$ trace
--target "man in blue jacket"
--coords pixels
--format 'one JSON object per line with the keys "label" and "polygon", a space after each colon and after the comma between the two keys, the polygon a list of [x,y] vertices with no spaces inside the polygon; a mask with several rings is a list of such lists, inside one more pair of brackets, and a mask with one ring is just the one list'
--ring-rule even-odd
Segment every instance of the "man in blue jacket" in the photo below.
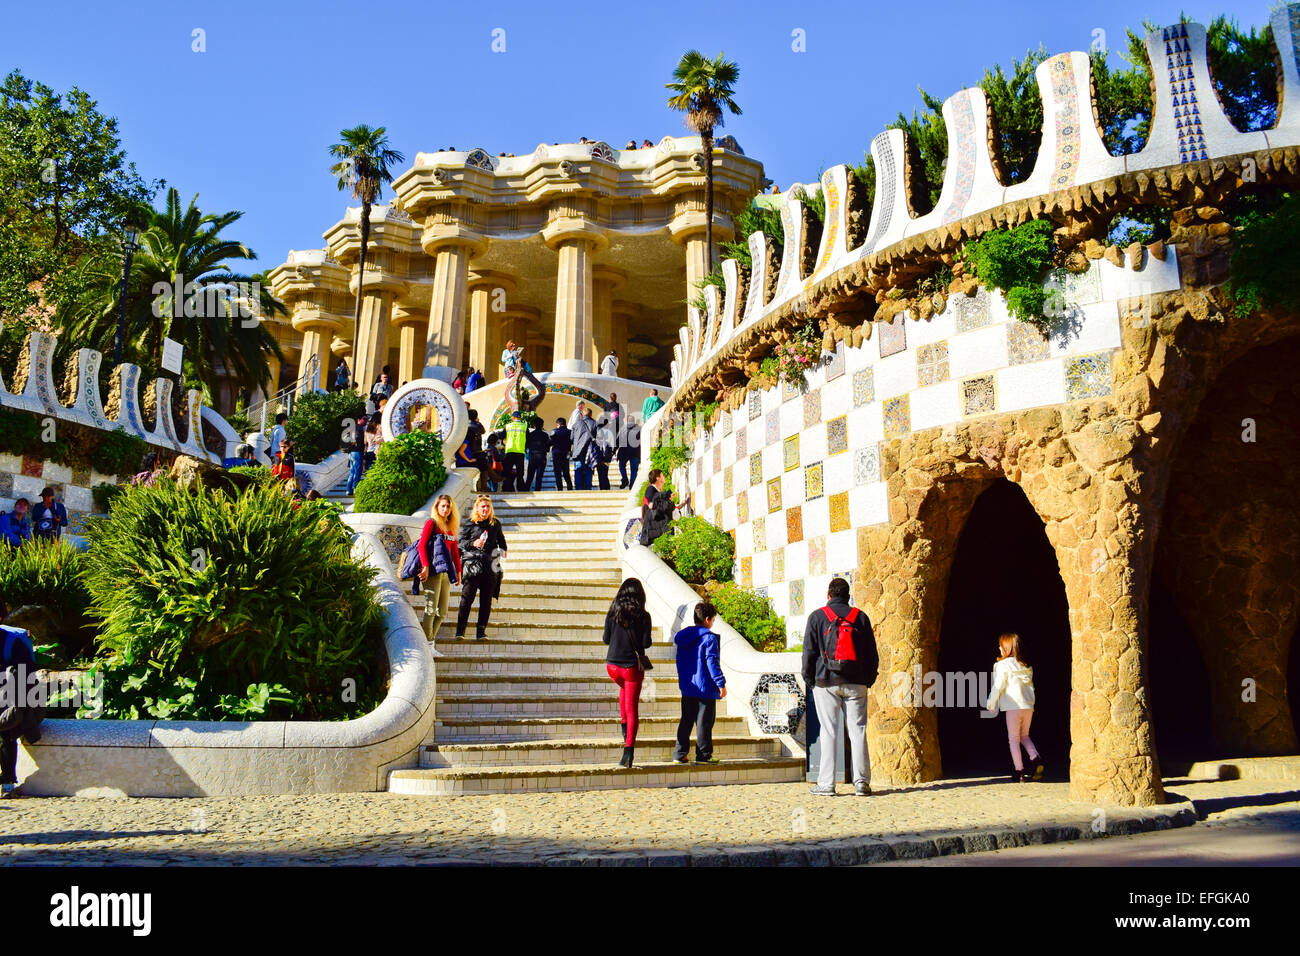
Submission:
{"label": "man in blue jacket", "polygon": [[15,547],[20,547],[23,543],[31,540],[32,534],[30,523],[27,515],[29,503],[26,498],[18,498],[15,503],[12,511],[8,513],[0,513],[0,542]]}
{"label": "man in blue jacket", "polygon": [[681,693],[681,715],[677,731],[674,763],[687,764],[692,724],[696,730],[696,764],[715,764],[721,762],[712,755],[712,732],[715,721],[717,701],[726,696],[725,678],[719,663],[719,635],[710,630],[718,612],[710,602],[702,602],[694,608],[696,626],[684,628],[675,635],[676,663]]}
{"label": "man in blue jacket", "polygon": [[16,765],[19,739],[24,737],[30,743],[36,743],[41,737],[39,727],[44,715],[42,708],[28,706],[30,685],[36,678],[36,665],[33,646],[29,633],[23,629],[0,625],[0,797],[10,797],[17,789]]}

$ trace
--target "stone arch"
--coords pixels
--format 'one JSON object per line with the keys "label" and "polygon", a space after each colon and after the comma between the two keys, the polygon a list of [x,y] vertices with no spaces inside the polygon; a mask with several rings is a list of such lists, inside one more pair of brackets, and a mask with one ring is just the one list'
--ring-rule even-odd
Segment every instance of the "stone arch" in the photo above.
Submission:
{"label": "stone arch", "polygon": [[[1167,587],[1196,644],[1187,653],[1203,655],[1209,679],[1210,734],[1204,758],[1297,753],[1297,739],[1288,687],[1288,652],[1300,619],[1300,514],[1294,506],[1300,483],[1300,385],[1293,372],[1300,359],[1300,335],[1246,351],[1223,369],[1204,393],[1184,431],[1172,463],[1155,569],[1157,585]],[[1176,667],[1179,659],[1170,655],[1167,666]]]}
{"label": "stone arch", "polygon": [[1004,774],[1012,770],[1002,718],[982,717],[986,691],[979,677],[991,673],[997,634],[1010,630],[1021,635],[1023,656],[1033,668],[1037,701],[1031,729],[1032,738],[1054,774],[1064,777],[1069,746],[1071,682],[1071,637],[1065,588],[1043,522],[1019,486],[1005,478],[986,483],[969,512],[960,534],[946,583],[938,653],[938,673],[942,675],[944,692],[937,714],[938,738],[944,776]]}

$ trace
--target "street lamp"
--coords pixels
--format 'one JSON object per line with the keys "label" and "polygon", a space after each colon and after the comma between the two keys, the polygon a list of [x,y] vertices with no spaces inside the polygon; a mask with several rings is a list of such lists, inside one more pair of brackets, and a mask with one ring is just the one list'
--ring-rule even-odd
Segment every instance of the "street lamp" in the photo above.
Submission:
{"label": "street lamp", "polygon": [[114,365],[119,366],[122,361],[125,331],[126,293],[133,256],[138,246],[139,230],[133,226],[128,226],[123,239],[123,246],[125,254],[121,284],[119,288],[118,321],[114,354]]}

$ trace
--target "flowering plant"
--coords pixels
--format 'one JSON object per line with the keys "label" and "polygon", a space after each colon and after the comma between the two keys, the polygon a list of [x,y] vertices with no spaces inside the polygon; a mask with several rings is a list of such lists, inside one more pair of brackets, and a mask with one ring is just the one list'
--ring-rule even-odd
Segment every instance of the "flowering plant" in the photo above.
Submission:
{"label": "flowering plant", "polygon": [[821,338],[815,326],[810,324],[799,331],[788,341],[777,345],[773,353],[777,361],[779,374],[783,380],[803,385],[805,374],[815,368],[819,362],[821,353]]}

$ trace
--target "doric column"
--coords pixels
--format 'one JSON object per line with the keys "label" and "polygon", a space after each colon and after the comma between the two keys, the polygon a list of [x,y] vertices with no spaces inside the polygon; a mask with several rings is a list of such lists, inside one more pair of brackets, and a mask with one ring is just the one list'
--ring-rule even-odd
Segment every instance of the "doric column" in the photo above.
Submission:
{"label": "doric column", "polygon": [[299,374],[300,380],[306,375],[307,367],[314,357],[318,365],[314,381],[306,384],[319,388],[327,386],[331,360],[329,347],[335,333],[340,330],[340,323],[313,305],[302,303],[293,310],[292,324],[294,329],[302,334],[301,355]]}
{"label": "doric column", "polygon": [[435,264],[424,363],[429,375],[451,382],[462,367],[465,326],[466,293],[470,258],[486,246],[482,237],[457,223],[429,225],[422,235],[421,243],[426,253],[435,258]]}
{"label": "doric column", "polygon": [[392,310],[392,325],[398,336],[399,342],[399,360],[393,381],[394,386],[422,377],[424,349],[426,338],[426,317],[422,311],[413,311],[399,305]]}
{"label": "doric column", "polygon": [[593,366],[589,359],[593,346],[592,255],[608,242],[604,232],[583,219],[565,218],[554,221],[543,230],[543,237],[549,246],[558,252],[558,266],[555,320],[553,370],[559,372],[593,372]]}
{"label": "doric column", "polygon": [[[693,299],[697,295],[700,281],[709,273],[706,237],[706,222],[703,209],[703,199],[682,202],[678,213],[668,225],[672,239],[684,248],[686,256],[687,300]],[[731,219],[715,207],[713,227],[714,258],[715,264],[721,260],[719,249],[722,242],[732,241],[734,230]]]}
{"label": "doric column", "polygon": [[623,354],[614,340],[613,331],[613,292],[626,281],[626,274],[620,270],[601,265],[594,268],[592,274],[592,290],[593,337],[591,356],[594,370],[599,370],[601,361],[612,346],[618,351],[620,362],[620,375],[625,369],[623,363]]}
{"label": "doric column", "polygon": [[489,379],[489,369],[499,364],[499,357],[505,340],[499,340],[500,328],[508,309],[508,297],[514,290],[514,281],[503,273],[476,271],[470,275],[468,282],[470,308],[469,365],[481,371]]}
{"label": "doric column", "polygon": [[641,313],[641,305],[625,300],[617,300],[612,303],[611,312],[611,343],[618,353],[620,377],[633,378],[631,371],[631,358],[629,342],[631,329],[639,324]]}
{"label": "doric column", "polygon": [[353,373],[358,390],[364,395],[378,378],[383,366],[387,362],[389,325],[395,296],[393,292],[381,290],[367,291],[363,296],[357,340],[354,344],[355,363]]}

